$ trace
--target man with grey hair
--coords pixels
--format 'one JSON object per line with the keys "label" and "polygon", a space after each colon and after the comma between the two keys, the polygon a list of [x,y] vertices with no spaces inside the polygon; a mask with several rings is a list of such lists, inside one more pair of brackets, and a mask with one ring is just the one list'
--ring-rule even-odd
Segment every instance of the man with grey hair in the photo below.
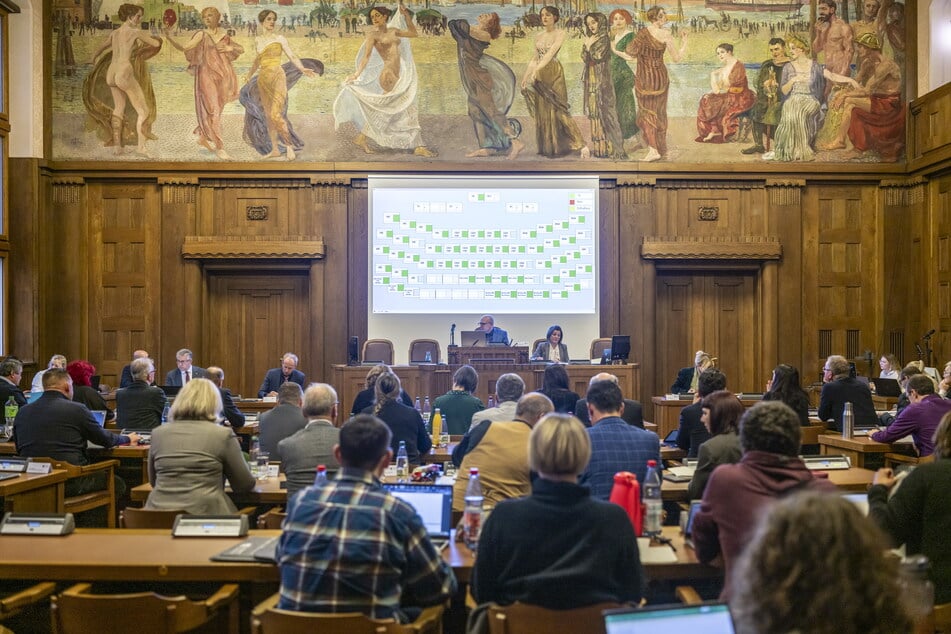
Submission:
{"label": "man with grey hair", "polygon": [[698,559],[706,564],[722,554],[726,576],[722,600],[728,600],[731,569],[755,529],[760,512],[778,498],[805,489],[836,491],[836,487],[826,478],[817,478],[798,456],[801,442],[801,427],[798,415],[787,405],[779,401],[758,402],[740,418],[739,433],[743,455],[739,463],[719,465],[711,474],[703,495],[701,509],[695,516],[692,534]]}
{"label": "man with grey hair", "polygon": [[[620,415],[625,422],[636,427],[644,428],[642,409],[641,404],[635,400],[624,398]],[[590,418],[587,407],[587,398],[580,398],[576,405],[574,415],[587,427],[591,426]],[[593,376],[589,380],[589,387],[595,382],[603,380],[607,380],[619,385],[619,380],[617,376],[613,374],[605,372],[601,372]]]}
{"label": "man with grey hair", "polygon": [[259,451],[271,454],[276,454],[278,442],[305,428],[307,420],[301,410],[303,395],[300,385],[294,382],[286,382],[279,387],[278,394],[278,405],[260,416],[259,427]]}
{"label": "man with grey hair", "polygon": [[28,403],[22,391],[19,387],[23,368],[22,364],[18,359],[11,357],[6,357],[0,364],[0,403],[5,404],[10,397],[13,397],[18,406],[23,406]]}
{"label": "man with grey hair", "polygon": [[149,430],[161,425],[164,410],[166,405],[166,396],[162,389],[153,385],[155,370],[154,362],[149,358],[135,359],[130,365],[133,378],[132,384],[128,387],[120,389],[116,392],[117,426],[122,429]]}
{"label": "man with grey hair", "polygon": [[[502,500],[526,496],[531,493],[531,479],[528,461],[528,441],[531,430],[542,417],[554,410],[554,405],[548,397],[538,392],[529,392],[518,400],[513,421],[498,421],[484,420],[469,431],[453,451],[453,461],[465,474],[470,467],[478,467],[483,491],[485,508],[492,508]],[[457,478],[454,490],[452,507],[454,511],[463,511],[465,493],[468,482],[467,478]]]}
{"label": "man with grey hair", "polygon": [[517,401],[521,398],[525,388],[524,380],[517,374],[513,373],[507,373],[500,376],[496,382],[496,397],[499,404],[495,407],[476,412],[472,417],[470,425],[470,431],[479,423],[486,420],[497,421],[509,421],[514,420]]}
{"label": "man with grey hair", "polygon": [[[133,380],[131,369],[131,363],[124,366],[121,372],[119,388],[125,388],[132,384]],[[149,353],[143,349],[138,349],[133,352],[132,361],[142,358],[149,358]]]}
{"label": "man with grey hair", "polygon": [[827,359],[823,368],[823,384],[818,411],[819,420],[831,423],[830,427],[838,431],[842,431],[842,420],[844,407],[847,402],[852,403],[853,422],[856,427],[872,428],[878,421],[868,384],[859,380],[851,375],[849,362],[842,355],[831,355]]}
{"label": "man with grey hair", "polygon": [[222,401],[223,409],[222,413],[229,426],[235,429],[243,427],[245,423],[245,416],[236,406],[230,389],[223,387],[224,372],[220,367],[214,366],[209,366],[206,370],[206,377],[214,383],[218,388]]}
{"label": "man with grey hair", "polygon": [[31,392],[43,392],[43,385],[42,378],[46,370],[53,368],[66,369],[67,365],[67,358],[61,354],[53,354],[49,361],[47,368],[36,373],[33,378],[31,385]]}
{"label": "man with grey hair", "polygon": [[303,389],[306,385],[306,376],[300,371],[296,369],[299,362],[298,356],[291,352],[286,352],[281,359],[281,367],[268,370],[260,388],[258,392],[258,397],[263,398],[267,396],[277,396],[280,386],[287,382],[293,382],[299,385]]}
{"label": "man with grey hair", "polygon": [[184,348],[176,351],[176,359],[177,369],[169,371],[166,376],[166,380],[164,385],[181,387],[194,378],[206,378],[205,369],[192,364],[193,354],[190,349]]}
{"label": "man with grey hair", "polygon": [[302,413],[308,420],[306,426],[292,435],[278,442],[276,453],[281,462],[281,469],[287,476],[287,493],[289,497],[301,489],[314,484],[315,470],[318,465],[325,465],[328,471],[335,471],[340,467],[332,450],[339,441],[340,430],[336,426],[339,409],[337,393],[333,387],[324,383],[313,383],[304,392]]}

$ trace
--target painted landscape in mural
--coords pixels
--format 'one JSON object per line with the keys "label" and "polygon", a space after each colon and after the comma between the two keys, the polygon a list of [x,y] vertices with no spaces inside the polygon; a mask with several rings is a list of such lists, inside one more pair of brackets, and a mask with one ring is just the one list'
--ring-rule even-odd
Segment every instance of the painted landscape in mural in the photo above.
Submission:
{"label": "painted landscape in mural", "polygon": [[457,4],[457,0],[427,0],[425,4],[283,0],[273,4],[212,0],[194,5],[147,0],[137,5],[104,0],[94,3],[92,16],[63,10],[54,15],[53,156],[60,160],[248,161],[519,161],[702,162],[899,161],[904,159],[904,5],[887,0],[836,5],[832,0],[801,4],[796,0],[685,0],[660,6],[602,5],[593,0],[561,0],[552,4]]}

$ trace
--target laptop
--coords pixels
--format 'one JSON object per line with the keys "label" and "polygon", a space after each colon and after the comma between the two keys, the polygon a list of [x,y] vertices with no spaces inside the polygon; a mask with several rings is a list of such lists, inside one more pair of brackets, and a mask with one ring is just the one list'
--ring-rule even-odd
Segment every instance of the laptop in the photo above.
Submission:
{"label": "laptop", "polygon": [[460,345],[463,347],[483,347],[487,345],[486,338],[487,333],[483,331],[460,331]]}
{"label": "laptop", "polygon": [[453,492],[453,485],[394,483],[384,483],[383,485],[390,493],[413,506],[417,513],[421,517],[433,543],[438,549],[443,549],[448,544],[452,527],[451,520],[451,511]]}
{"label": "laptop", "polygon": [[99,427],[104,427],[107,412],[104,410],[90,410]]}
{"label": "laptop", "polygon": [[37,391],[32,391],[26,395],[27,403],[30,404],[36,401],[42,396],[43,392],[41,389]]}
{"label": "laptop", "polygon": [[101,375],[92,375],[90,378],[90,385],[94,390],[99,391],[101,382]]}
{"label": "laptop", "polygon": [[163,391],[167,397],[174,397],[178,394],[181,389],[181,386],[165,385],[161,385],[163,386],[159,386]]}
{"label": "laptop", "polygon": [[880,396],[891,397],[898,397],[901,395],[902,391],[900,383],[895,379],[881,378],[871,379],[876,389],[876,394]]}
{"label": "laptop", "polygon": [[606,634],[655,634],[659,632],[701,632],[705,634],[734,634],[733,620],[726,603],[708,603],[688,606],[681,605],[635,608],[625,608],[606,610],[603,615]]}
{"label": "laptop", "polygon": [[277,563],[276,552],[279,537],[251,537],[211,557],[211,561],[224,562],[248,562]]}

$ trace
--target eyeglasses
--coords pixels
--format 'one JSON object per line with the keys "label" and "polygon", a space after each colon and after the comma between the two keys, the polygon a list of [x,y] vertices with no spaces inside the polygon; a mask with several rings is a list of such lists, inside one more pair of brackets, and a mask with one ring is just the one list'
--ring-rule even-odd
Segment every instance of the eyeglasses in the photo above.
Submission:
{"label": "eyeglasses", "polygon": [[479,325],[490,325],[490,322],[479,322]]}

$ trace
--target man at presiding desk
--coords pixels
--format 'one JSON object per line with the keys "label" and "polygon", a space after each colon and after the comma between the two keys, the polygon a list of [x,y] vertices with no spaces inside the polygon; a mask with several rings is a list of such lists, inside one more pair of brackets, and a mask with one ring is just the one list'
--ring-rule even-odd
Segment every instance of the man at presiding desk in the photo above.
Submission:
{"label": "man at presiding desk", "polygon": [[486,333],[486,343],[491,344],[500,344],[509,345],[510,342],[507,331],[495,326],[494,317],[491,315],[483,315],[477,325],[476,331],[481,331]]}
{"label": "man at presiding desk", "polygon": [[298,384],[302,390],[305,388],[306,377],[302,372],[296,369],[299,361],[297,355],[287,351],[283,356],[281,360],[281,367],[268,370],[260,388],[258,392],[258,398],[263,398],[267,396],[277,396],[281,385],[287,382],[292,382]]}

